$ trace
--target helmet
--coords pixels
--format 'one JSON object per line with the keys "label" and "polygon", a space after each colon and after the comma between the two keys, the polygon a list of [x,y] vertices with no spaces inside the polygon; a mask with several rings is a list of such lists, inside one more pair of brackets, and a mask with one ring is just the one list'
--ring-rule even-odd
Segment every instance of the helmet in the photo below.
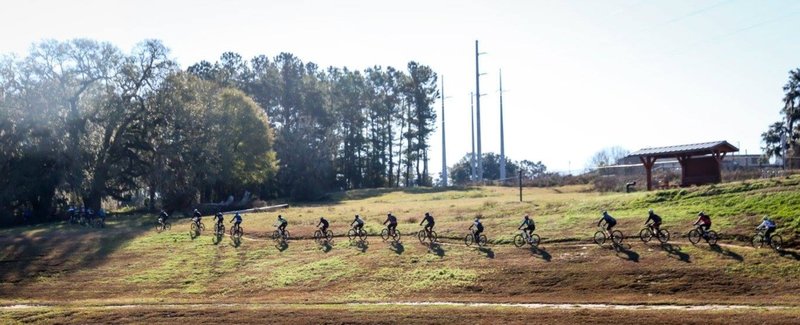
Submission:
{"label": "helmet", "polygon": [[608,213],[607,210],[603,210],[602,214],[605,215],[609,214]]}
{"label": "helmet", "polygon": [[425,214],[426,217],[430,216],[430,214],[431,213],[427,212]]}
{"label": "helmet", "polygon": [[357,219],[361,217],[359,215],[355,215],[355,219],[356,217]]}
{"label": "helmet", "polygon": [[648,212],[648,213],[653,214],[654,212],[654,211],[651,207]]}
{"label": "helmet", "polygon": [[194,212],[199,212],[198,209],[194,209]]}
{"label": "helmet", "polygon": [[388,213],[387,216],[387,217],[392,216],[392,213]]}
{"label": "helmet", "polygon": [[762,220],[769,220],[769,216],[765,215]]}
{"label": "helmet", "polygon": [[321,221],[324,220],[324,217],[321,216],[320,219]]}
{"label": "helmet", "polygon": [[705,216],[705,215],[704,211],[702,211],[698,213],[698,216]]}
{"label": "helmet", "polygon": [[527,214],[523,217],[526,219],[529,219],[529,214]]}

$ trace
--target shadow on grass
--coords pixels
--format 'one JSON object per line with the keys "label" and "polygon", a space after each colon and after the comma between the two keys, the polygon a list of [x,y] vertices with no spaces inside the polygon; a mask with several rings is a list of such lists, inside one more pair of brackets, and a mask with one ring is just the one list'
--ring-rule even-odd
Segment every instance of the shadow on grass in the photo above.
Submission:
{"label": "shadow on grass", "polygon": [[531,254],[535,257],[540,258],[547,262],[551,262],[552,258],[551,254],[542,248],[541,248],[537,246],[531,246],[530,248]]}
{"label": "shadow on grass", "polygon": [[431,243],[428,245],[429,251],[440,257],[444,257],[445,256],[445,252],[441,245],[439,243],[433,242],[435,243]]}
{"label": "shadow on grass", "polygon": [[333,243],[330,241],[325,240],[320,245],[320,249],[325,253],[327,253],[331,251],[333,247]]}
{"label": "shadow on grass", "polygon": [[367,240],[363,240],[352,241],[351,244],[351,245],[356,247],[360,252],[364,253],[368,250],[369,246],[369,244]]}
{"label": "shadow on grass", "polygon": [[281,240],[276,242],[275,247],[281,252],[282,252],[286,251],[289,247],[288,242],[286,241]]}
{"label": "shadow on grass", "polygon": [[389,246],[391,250],[397,254],[398,255],[402,255],[405,250],[404,245],[400,242],[391,242]]}
{"label": "shadow on grass", "polygon": [[639,261],[640,255],[636,252],[632,250],[630,245],[624,243],[620,244],[612,243],[612,247],[616,252],[616,256],[626,260],[638,263]]}
{"label": "shadow on grass", "polygon": [[799,260],[800,260],[800,254],[796,253],[798,252],[783,250],[781,250],[777,253],[782,257],[790,259]]}
{"label": "shadow on grass", "polygon": [[724,257],[730,258],[735,260],[739,262],[743,262],[744,258],[740,255],[728,249],[723,248],[720,246],[715,244],[713,245],[709,245],[710,250],[719,254]]}
{"label": "shadow on grass", "polygon": [[668,254],[668,256],[675,258],[683,262],[687,263],[691,263],[690,259],[690,255],[683,252],[680,246],[667,243],[661,243],[660,246],[662,250]]}
{"label": "shadow on grass", "polygon": [[224,236],[222,235],[217,234],[217,235],[212,236],[212,244],[216,245],[220,245],[218,244],[221,243]]}
{"label": "shadow on grass", "polygon": [[493,259],[495,258],[495,254],[493,250],[491,248],[487,247],[479,247],[479,249],[478,249],[481,253],[485,254],[487,258]]}
{"label": "shadow on grass", "polygon": [[[155,235],[151,222],[144,222],[144,217],[107,223],[104,229],[88,228],[65,223],[57,224],[44,224],[39,227],[19,227],[6,230],[6,235],[0,237],[0,283],[12,283],[21,284],[35,280],[41,275],[69,273],[96,267],[105,263],[109,255],[113,253],[141,234],[151,232]],[[10,296],[11,292],[0,289],[0,296]],[[19,286],[7,286],[8,290],[19,291]]]}

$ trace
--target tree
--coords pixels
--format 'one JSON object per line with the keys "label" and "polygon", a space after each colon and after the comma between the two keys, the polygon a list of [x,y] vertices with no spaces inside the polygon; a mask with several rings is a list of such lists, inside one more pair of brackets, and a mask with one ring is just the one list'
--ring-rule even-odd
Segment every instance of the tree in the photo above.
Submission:
{"label": "tree", "polygon": [[[793,160],[800,156],[800,120],[800,69],[797,69],[789,71],[789,79],[783,88],[784,92],[783,105],[781,112],[784,116],[783,120],[776,122],[769,126],[768,130],[762,134],[762,141],[765,145],[763,149],[767,159],[774,157],[784,157]],[[787,155],[786,149],[791,149],[792,156]],[[797,168],[790,162],[790,168]]]}
{"label": "tree", "polygon": [[590,160],[590,166],[595,167],[601,167],[608,166],[616,164],[618,160],[625,157],[630,153],[628,150],[618,146],[614,146],[605,148],[595,153]]}
{"label": "tree", "polygon": [[[448,170],[453,184],[460,185],[469,184],[471,171],[469,163],[472,155],[468,153],[457,163]],[[500,165],[500,155],[490,152],[482,154],[482,162],[485,167],[483,176],[485,180],[499,180],[500,175],[499,171]],[[519,162],[513,161],[506,156],[506,175],[517,175],[520,167]],[[526,160],[528,168],[531,168],[533,164]],[[546,171],[546,168],[542,164],[541,167],[536,167]]]}

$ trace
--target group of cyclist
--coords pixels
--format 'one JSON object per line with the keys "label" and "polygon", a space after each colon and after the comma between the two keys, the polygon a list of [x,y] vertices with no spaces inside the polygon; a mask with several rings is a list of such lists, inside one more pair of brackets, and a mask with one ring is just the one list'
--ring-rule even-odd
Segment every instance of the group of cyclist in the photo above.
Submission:
{"label": "group of cyclist", "polygon": [[[762,222],[755,230],[764,230],[764,237],[767,242],[771,241],[771,236],[777,228],[777,223],[767,216],[763,216]],[[712,225],[711,217],[702,211],[697,214],[698,218],[693,224],[701,231],[702,236],[706,236]],[[600,227],[610,235],[613,229],[617,224],[617,220],[604,210],[596,225]],[[650,227],[655,233],[659,232],[663,221],[661,216],[655,213],[653,209],[649,209],[647,218],[644,225]],[[525,231],[529,237],[536,229],[534,220],[527,213],[523,218],[522,222],[518,229]],[[433,231],[436,219],[427,211],[419,225],[429,234]],[[398,220],[392,213],[388,213],[386,219],[383,223],[387,228],[392,237],[397,230]],[[484,232],[484,227],[478,216],[469,228],[472,232],[476,239]],[[356,214],[350,226],[358,232],[363,232],[365,220]],[[275,225],[281,234],[285,233],[288,222],[282,215],[278,215]],[[331,224],[325,217],[320,217],[319,222],[316,227],[321,229],[322,233],[326,233]],[[89,209],[82,208],[79,212],[72,207],[67,211],[71,216],[77,213],[83,215],[92,216],[93,212]],[[242,215],[237,211],[228,223],[234,223],[234,227],[240,226],[242,222]],[[192,221],[199,224],[202,216],[198,209],[193,210]],[[213,220],[220,225],[224,225],[224,218],[222,212],[217,212]],[[158,223],[165,223],[169,217],[168,213],[162,210],[159,216]],[[98,217],[105,218],[105,214],[102,209],[98,211]]]}
{"label": "group of cyclist", "polygon": [[[705,238],[712,225],[711,217],[703,211],[698,213],[698,219],[692,224],[701,230],[701,235]],[[772,233],[776,230],[777,226],[776,222],[768,216],[764,216],[760,225],[756,227],[756,230],[765,230],[764,237],[767,242],[770,242]],[[644,225],[650,227],[656,234],[660,231],[660,227],[662,223],[662,218],[655,213],[653,209],[649,209],[647,218]],[[602,228],[610,234],[617,223],[616,219],[611,216],[607,211],[603,211],[601,217],[598,221],[597,226],[601,228],[604,222],[606,228]]]}
{"label": "group of cyclist", "polygon": [[101,224],[105,224],[105,220],[107,216],[105,210],[101,208],[95,212],[93,209],[83,206],[77,208],[72,204],[67,210],[67,217],[70,222],[74,223],[78,223],[81,219],[85,220],[87,224],[93,224],[96,218]]}

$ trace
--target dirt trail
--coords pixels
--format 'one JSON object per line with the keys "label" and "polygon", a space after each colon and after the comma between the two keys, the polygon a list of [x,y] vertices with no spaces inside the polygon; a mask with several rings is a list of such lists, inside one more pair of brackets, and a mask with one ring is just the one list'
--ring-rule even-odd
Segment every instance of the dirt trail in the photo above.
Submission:
{"label": "dirt trail", "polygon": [[453,302],[433,301],[431,302],[365,302],[343,303],[306,304],[256,303],[186,303],[178,304],[174,303],[156,304],[122,304],[80,305],[20,304],[0,306],[0,310],[18,310],[48,308],[52,307],[86,309],[112,309],[153,308],[208,308],[213,307],[236,308],[260,308],[301,306],[310,307],[341,306],[403,306],[432,307],[441,306],[466,308],[479,307],[500,307],[534,309],[581,310],[599,310],[662,311],[669,310],[692,311],[719,311],[742,310],[777,310],[790,309],[794,307],[774,305],[734,305],[714,304],[692,305],[666,304],[621,304],[577,303],[573,304],[567,303],[525,303]]}

